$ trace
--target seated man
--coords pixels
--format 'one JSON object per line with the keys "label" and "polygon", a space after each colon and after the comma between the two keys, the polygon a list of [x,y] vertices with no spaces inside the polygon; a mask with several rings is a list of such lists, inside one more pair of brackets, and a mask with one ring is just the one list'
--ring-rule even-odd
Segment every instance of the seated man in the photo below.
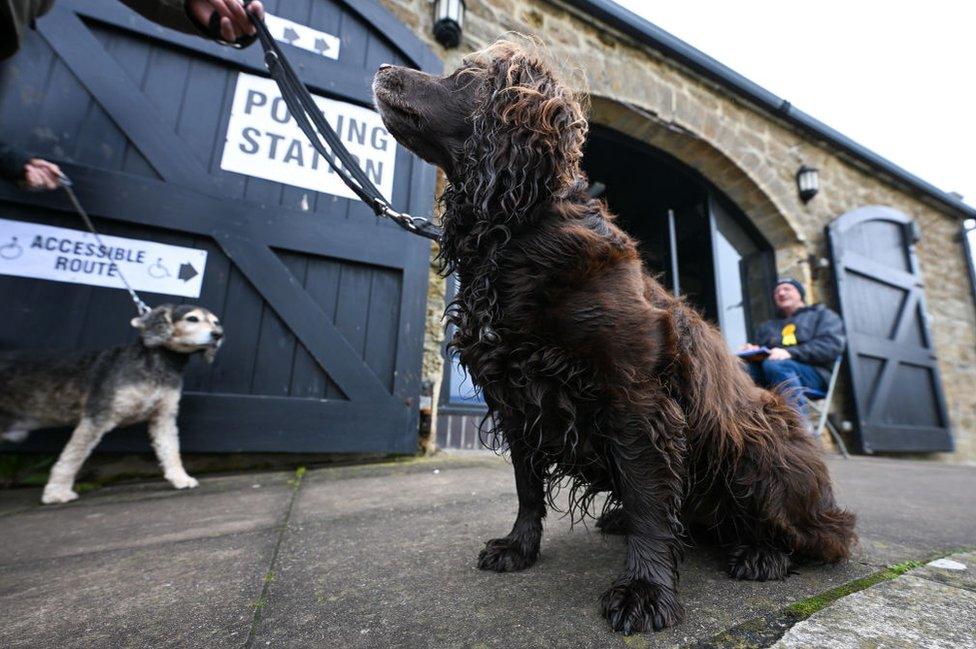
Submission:
{"label": "seated man", "polygon": [[805,289],[799,281],[789,278],[779,279],[772,296],[780,316],[761,324],[756,332],[755,343],[743,345],[743,351],[767,347],[770,353],[744,357],[747,370],[757,384],[764,387],[780,387],[789,401],[806,417],[806,402],[802,394],[804,387],[826,391],[832,365],[845,346],[843,323],[837,314],[821,304],[805,305]]}

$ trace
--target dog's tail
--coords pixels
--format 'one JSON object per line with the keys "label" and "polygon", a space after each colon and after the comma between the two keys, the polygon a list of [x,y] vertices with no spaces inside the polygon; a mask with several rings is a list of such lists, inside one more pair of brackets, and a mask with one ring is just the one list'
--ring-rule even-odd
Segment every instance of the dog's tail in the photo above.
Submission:
{"label": "dog's tail", "polygon": [[0,440],[13,443],[22,443],[29,437],[30,431],[24,430],[8,430],[0,433]]}
{"label": "dog's tail", "polygon": [[857,542],[857,536],[854,529],[856,518],[854,514],[834,504],[815,513],[810,526],[799,530],[796,539],[795,552],[802,556],[829,563],[835,563],[848,559],[854,546]]}

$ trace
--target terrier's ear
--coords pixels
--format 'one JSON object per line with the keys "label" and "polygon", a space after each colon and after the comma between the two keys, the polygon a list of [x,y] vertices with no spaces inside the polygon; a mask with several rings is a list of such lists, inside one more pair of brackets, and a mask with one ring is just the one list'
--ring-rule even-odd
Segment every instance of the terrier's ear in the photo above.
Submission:
{"label": "terrier's ear", "polygon": [[164,304],[153,309],[148,313],[132,319],[129,323],[140,331],[143,343],[147,347],[154,347],[162,345],[169,341],[173,333],[172,311],[173,306],[169,304]]}

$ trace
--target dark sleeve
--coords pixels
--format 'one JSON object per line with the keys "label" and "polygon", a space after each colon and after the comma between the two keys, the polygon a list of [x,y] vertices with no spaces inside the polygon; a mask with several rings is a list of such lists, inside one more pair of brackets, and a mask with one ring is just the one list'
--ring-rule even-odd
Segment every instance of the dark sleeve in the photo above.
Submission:
{"label": "dark sleeve", "polygon": [[[190,14],[185,0],[121,0],[130,8],[151,21],[168,28],[185,33],[196,35],[225,44],[219,37],[211,36],[207,27],[198,23]],[[256,39],[256,35],[241,37],[236,43],[230,44],[238,47],[247,47]]]}
{"label": "dark sleeve", "polygon": [[755,333],[755,339],[753,343],[759,346],[772,347],[777,346],[772,336],[772,321],[767,320],[758,327]]}
{"label": "dark sleeve", "polygon": [[134,11],[151,21],[168,28],[195,35],[198,33],[194,23],[189,17],[184,8],[184,0],[120,0]]}
{"label": "dark sleeve", "polygon": [[24,166],[30,160],[32,156],[26,152],[16,147],[0,142],[0,177],[12,182],[17,182],[23,179]]}
{"label": "dark sleeve", "polygon": [[802,343],[788,348],[790,355],[795,360],[813,365],[830,365],[843,350],[846,342],[843,324],[839,316],[830,309],[824,308],[819,315],[812,338]]}

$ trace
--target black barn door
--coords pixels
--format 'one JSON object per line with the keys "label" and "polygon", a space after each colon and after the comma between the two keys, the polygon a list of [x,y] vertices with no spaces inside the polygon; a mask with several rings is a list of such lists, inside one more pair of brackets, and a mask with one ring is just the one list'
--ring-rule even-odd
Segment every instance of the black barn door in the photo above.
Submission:
{"label": "black barn door", "polygon": [[[187,376],[180,420],[183,448],[193,451],[412,452],[416,448],[419,384],[425,315],[429,243],[374,217],[365,204],[342,195],[321,160],[322,186],[303,184],[262,168],[292,164],[297,175],[309,175],[310,149],[282,135],[290,118],[269,95],[251,94],[244,112],[239,103],[242,87],[267,88],[260,46],[239,51],[155,26],[113,0],[60,0],[28,35],[19,54],[0,66],[0,137],[63,165],[103,234],[206,251],[199,297],[143,292],[148,303],[190,301],[209,307],[225,322],[227,341],[213,366],[193,361]],[[434,170],[395,144],[371,113],[371,76],[380,63],[391,62],[437,72],[441,66],[431,52],[375,0],[267,0],[264,6],[277,18],[286,51],[314,93],[332,102],[326,110],[344,114],[343,137],[361,144],[368,173],[389,187],[395,208],[428,215],[433,201]],[[98,348],[131,340],[132,305],[119,288],[11,275],[0,269],[4,316],[0,321],[0,348]],[[83,229],[62,193],[28,194],[0,181],[0,219],[10,227]],[[117,450],[147,448],[141,434],[114,433],[99,448]],[[253,173],[229,170],[228,152],[252,154]],[[25,448],[56,448],[64,434],[33,434]]]}
{"label": "black barn door", "polygon": [[917,227],[911,218],[893,209],[880,206],[869,206],[844,214],[827,227],[841,311],[848,336],[847,361],[852,383],[861,444],[864,451],[920,452],[951,451],[953,446],[935,353],[925,311],[924,291],[915,253]]}

